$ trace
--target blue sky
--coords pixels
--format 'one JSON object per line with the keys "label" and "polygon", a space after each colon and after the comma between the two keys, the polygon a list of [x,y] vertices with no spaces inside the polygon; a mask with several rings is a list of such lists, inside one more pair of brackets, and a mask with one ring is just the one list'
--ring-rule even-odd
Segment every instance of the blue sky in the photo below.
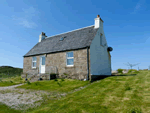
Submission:
{"label": "blue sky", "polygon": [[23,68],[23,57],[38,41],[39,35],[42,31],[46,33],[47,37],[76,29],[92,25],[94,25],[94,17],[95,19],[98,13],[104,21],[104,30],[108,45],[109,46],[113,47],[113,51],[111,52],[112,60],[112,70],[115,70],[119,68],[124,68],[128,69],[128,66],[124,65],[128,62],[133,64],[140,63],[139,65],[134,67],[136,69],[140,68],[141,69],[146,69],[150,64],[150,17],[150,1],[148,0],[102,0],[65,0],[37,0],[0,0],[0,61],[0,65],[7,65]]}

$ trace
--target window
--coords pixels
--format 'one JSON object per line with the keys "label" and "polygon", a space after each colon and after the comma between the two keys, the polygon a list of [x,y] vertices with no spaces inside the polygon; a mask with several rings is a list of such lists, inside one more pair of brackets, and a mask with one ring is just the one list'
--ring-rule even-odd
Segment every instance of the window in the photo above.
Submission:
{"label": "window", "polygon": [[32,68],[36,68],[36,57],[32,57]]}
{"label": "window", "polygon": [[67,61],[66,62],[67,66],[73,66],[74,65],[74,61],[73,52],[67,52],[66,55],[66,59]]}
{"label": "window", "polygon": [[63,41],[64,40],[63,36],[61,39],[60,37],[60,41]]}
{"label": "window", "polygon": [[66,36],[59,39],[61,41],[65,40],[63,39],[67,37]]}
{"label": "window", "polygon": [[45,56],[43,56],[42,59],[42,65],[45,65]]}

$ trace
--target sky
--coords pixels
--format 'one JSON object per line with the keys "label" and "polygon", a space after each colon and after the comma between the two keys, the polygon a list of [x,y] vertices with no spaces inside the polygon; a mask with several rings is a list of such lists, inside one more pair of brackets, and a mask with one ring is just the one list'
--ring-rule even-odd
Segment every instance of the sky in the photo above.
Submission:
{"label": "sky", "polygon": [[58,34],[77,29],[92,25],[94,25],[94,20],[98,14],[104,21],[104,30],[108,46],[112,47],[114,49],[111,53],[112,66],[112,70],[115,70],[119,68],[128,69],[127,62],[134,64],[140,63],[136,66],[132,68],[137,69],[147,69],[150,65],[150,0],[81,0],[37,0],[0,0],[0,62],[0,66],[6,65],[23,68],[23,56],[38,42],[41,32],[45,32],[47,36],[50,36]]}

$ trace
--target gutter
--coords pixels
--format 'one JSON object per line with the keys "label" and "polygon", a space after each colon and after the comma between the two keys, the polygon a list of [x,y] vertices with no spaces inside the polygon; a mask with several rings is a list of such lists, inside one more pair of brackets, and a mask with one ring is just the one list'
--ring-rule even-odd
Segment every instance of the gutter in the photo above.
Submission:
{"label": "gutter", "polygon": [[25,55],[22,57],[28,57],[41,55],[46,54],[50,54],[62,52],[72,51],[76,50],[85,49],[88,47],[80,47],[82,48],[70,49],[64,50],[51,52],[41,53],[37,54]]}
{"label": "gutter", "polygon": [[87,47],[87,79],[85,80],[89,80],[89,49],[88,51],[89,47]]}

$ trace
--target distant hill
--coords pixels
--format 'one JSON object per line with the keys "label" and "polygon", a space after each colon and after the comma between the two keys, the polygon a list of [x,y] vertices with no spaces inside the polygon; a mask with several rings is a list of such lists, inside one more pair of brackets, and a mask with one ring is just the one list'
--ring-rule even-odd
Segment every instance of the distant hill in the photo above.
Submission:
{"label": "distant hill", "polygon": [[0,66],[0,74],[13,75],[22,75],[20,74],[24,71],[23,70],[22,68],[17,68],[10,66]]}

